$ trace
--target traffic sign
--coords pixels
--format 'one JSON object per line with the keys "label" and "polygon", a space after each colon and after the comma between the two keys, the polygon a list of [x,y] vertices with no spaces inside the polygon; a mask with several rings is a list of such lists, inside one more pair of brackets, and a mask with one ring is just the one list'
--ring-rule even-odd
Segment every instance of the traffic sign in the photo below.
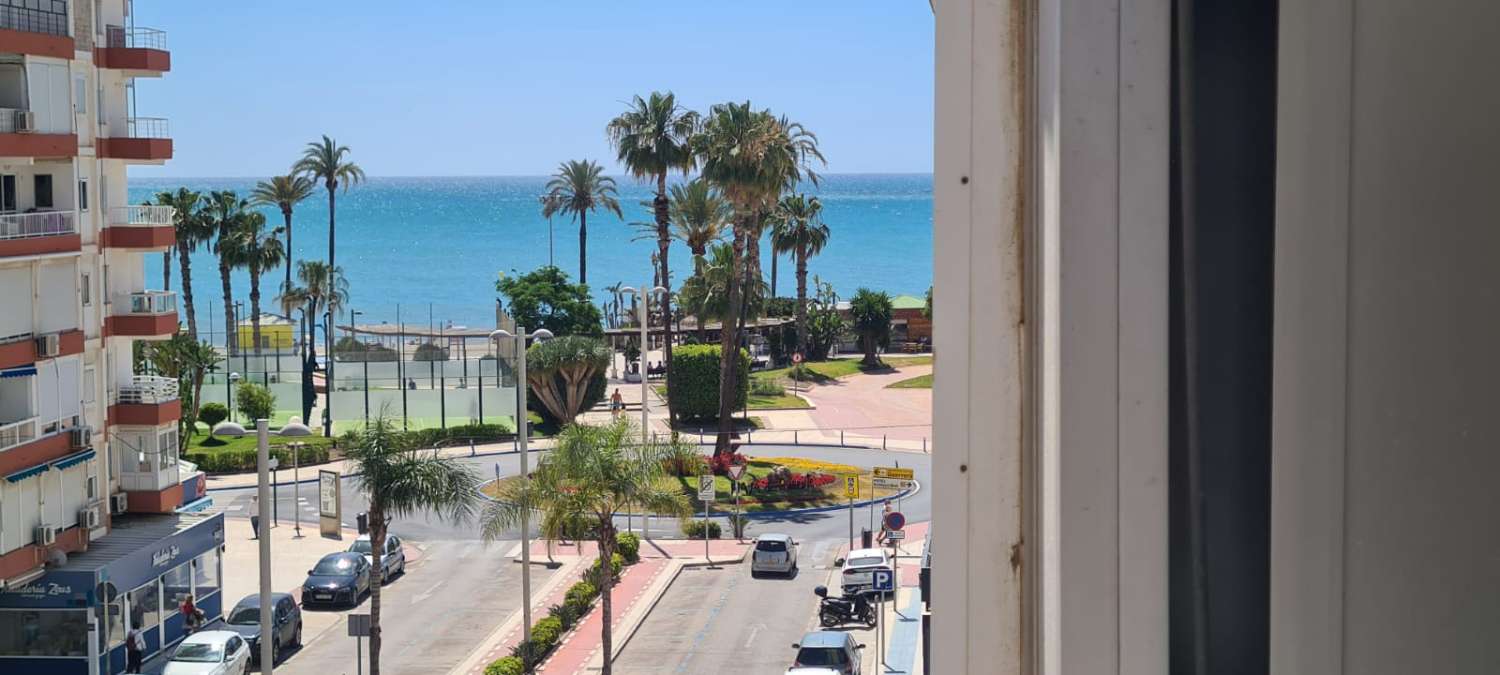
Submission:
{"label": "traffic sign", "polygon": [[908,481],[914,480],[914,473],[911,468],[889,467],[874,467],[873,472],[875,477],[880,478],[896,479]]}
{"label": "traffic sign", "polygon": [[883,521],[886,529],[893,531],[898,531],[902,530],[906,522],[903,514],[897,511],[893,511],[885,514]]}
{"label": "traffic sign", "polygon": [[737,465],[731,465],[728,469],[728,474],[731,480],[736,482],[739,481],[745,470],[746,466],[742,464]]}
{"label": "traffic sign", "polygon": [[904,540],[906,534],[901,530],[888,530],[885,534],[885,539],[888,541]]}
{"label": "traffic sign", "polygon": [[882,568],[877,568],[872,571],[872,590],[879,592],[889,592],[895,590],[895,576],[893,570]]}
{"label": "traffic sign", "polygon": [[876,477],[871,480],[872,485],[877,488],[897,490],[902,490],[907,489],[910,485],[911,481],[889,478]]}
{"label": "traffic sign", "polygon": [[845,476],[845,493],[846,497],[853,498],[857,497],[859,493],[859,481],[858,476]]}
{"label": "traffic sign", "polygon": [[792,362],[795,364],[799,364],[803,362],[803,356],[801,352],[797,352],[792,354]]}
{"label": "traffic sign", "polygon": [[347,617],[348,636],[361,637],[368,637],[370,634],[370,620],[371,618],[369,614],[349,614]]}
{"label": "traffic sign", "polygon": [[715,487],[713,475],[702,475],[698,477],[699,481],[698,497],[700,501],[707,502],[712,502],[715,498]]}

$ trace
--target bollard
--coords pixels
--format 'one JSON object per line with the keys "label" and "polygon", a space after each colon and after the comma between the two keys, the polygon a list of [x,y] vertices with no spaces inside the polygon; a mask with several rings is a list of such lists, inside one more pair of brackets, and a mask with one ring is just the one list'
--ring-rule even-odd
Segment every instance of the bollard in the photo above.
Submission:
{"label": "bollard", "polygon": [[794,445],[800,445],[799,430],[794,430]]}
{"label": "bollard", "polygon": [[882,439],[882,450],[886,450],[887,448],[887,436],[883,434]]}
{"label": "bollard", "polygon": [[924,453],[928,452],[927,447],[927,438],[923,436],[922,443],[922,448]]}
{"label": "bollard", "polygon": [[840,432],[840,446],[844,446],[845,444],[844,437],[844,433],[845,433],[843,429],[841,429]]}
{"label": "bollard", "polygon": [[753,443],[753,433],[754,427],[750,427],[747,431],[747,443]]}
{"label": "bollard", "polygon": [[475,446],[475,442],[473,437],[469,438],[470,451],[471,457],[475,456],[476,452]]}

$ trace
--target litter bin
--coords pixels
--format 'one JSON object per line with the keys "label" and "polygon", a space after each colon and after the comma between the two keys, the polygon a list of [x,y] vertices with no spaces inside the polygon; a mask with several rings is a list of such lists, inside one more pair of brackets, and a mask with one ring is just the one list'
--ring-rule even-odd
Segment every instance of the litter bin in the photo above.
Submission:
{"label": "litter bin", "polygon": [[865,528],[861,528],[861,548],[872,548],[872,530]]}

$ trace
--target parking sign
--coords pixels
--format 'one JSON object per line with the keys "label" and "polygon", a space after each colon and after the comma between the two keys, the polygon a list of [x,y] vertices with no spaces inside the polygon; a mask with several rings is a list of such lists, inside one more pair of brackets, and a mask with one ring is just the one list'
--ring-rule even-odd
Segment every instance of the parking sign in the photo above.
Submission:
{"label": "parking sign", "polygon": [[703,475],[699,477],[699,484],[698,497],[700,501],[706,502],[710,502],[714,501],[716,492],[715,489],[714,475]]}
{"label": "parking sign", "polygon": [[895,590],[894,575],[894,570],[879,568],[872,571],[872,590],[879,592],[888,592]]}
{"label": "parking sign", "polygon": [[847,498],[854,498],[858,496],[859,486],[858,476],[845,476],[845,493]]}

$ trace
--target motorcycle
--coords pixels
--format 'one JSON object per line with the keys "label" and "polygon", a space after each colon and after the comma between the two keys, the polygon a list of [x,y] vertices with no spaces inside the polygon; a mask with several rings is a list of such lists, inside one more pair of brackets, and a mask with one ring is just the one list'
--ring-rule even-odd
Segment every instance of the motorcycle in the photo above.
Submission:
{"label": "motorcycle", "polygon": [[876,616],[875,609],[869,601],[866,593],[862,593],[837,597],[829,597],[826,586],[817,586],[813,592],[821,598],[819,610],[820,623],[825,627],[832,627],[855,622],[861,622],[872,628],[876,625]]}

